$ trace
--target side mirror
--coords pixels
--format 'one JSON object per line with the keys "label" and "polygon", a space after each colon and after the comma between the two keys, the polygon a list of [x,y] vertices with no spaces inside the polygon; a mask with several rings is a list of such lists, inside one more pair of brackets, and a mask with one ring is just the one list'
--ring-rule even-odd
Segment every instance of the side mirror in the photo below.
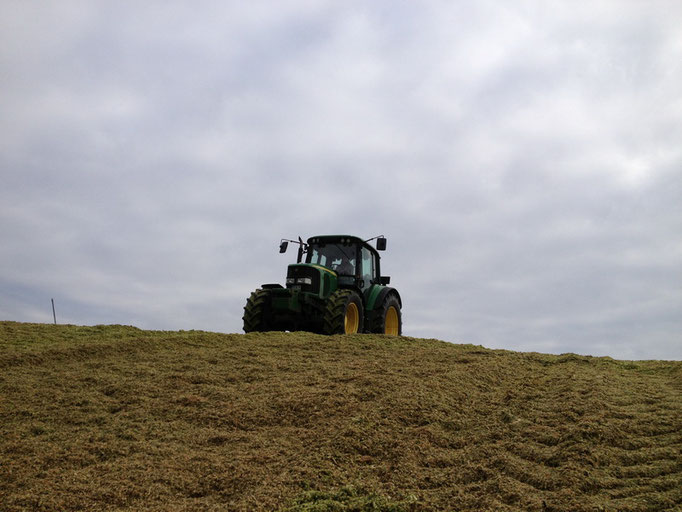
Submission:
{"label": "side mirror", "polygon": [[282,241],[279,248],[279,253],[285,253],[288,247],[288,241]]}
{"label": "side mirror", "polygon": [[390,276],[381,276],[380,279],[380,284],[385,286],[389,284],[390,284]]}
{"label": "side mirror", "polygon": [[377,238],[376,247],[377,251],[382,251],[386,250],[387,239],[382,237],[381,238]]}

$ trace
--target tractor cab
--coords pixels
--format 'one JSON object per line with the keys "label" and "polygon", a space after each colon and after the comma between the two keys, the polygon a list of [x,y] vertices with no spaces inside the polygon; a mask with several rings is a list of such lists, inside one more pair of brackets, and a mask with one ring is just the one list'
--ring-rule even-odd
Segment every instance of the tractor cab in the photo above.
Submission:
{"label": "tractor cab", "polygon": [[[356,287],[364,292],[374,284],[379,284],[379,262],[380,258],[377,250],[361,239],[353,236],[321,236],[313,237],[308,240],[305,263],[317,265],[333,270],[337,274],[339,287]],[[382,238],[383,245],[385,249],[385,238]]]}

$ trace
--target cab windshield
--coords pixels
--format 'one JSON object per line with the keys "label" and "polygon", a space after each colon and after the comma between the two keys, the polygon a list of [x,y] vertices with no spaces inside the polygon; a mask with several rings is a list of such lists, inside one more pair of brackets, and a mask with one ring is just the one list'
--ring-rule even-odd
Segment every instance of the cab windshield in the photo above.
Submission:
{"label": "cab windshield", "polygon": [[352,246],[331,243],[325,244],[313,245],[309,248],[305,262],[323,266],[336,272],[340,275],[355,276],[355,271],[356,247]]}

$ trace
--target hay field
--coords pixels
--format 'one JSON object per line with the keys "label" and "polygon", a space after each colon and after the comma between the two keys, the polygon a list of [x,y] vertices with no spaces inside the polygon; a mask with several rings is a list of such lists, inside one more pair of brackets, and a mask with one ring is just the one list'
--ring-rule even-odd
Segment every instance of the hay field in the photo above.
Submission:
{"label": "hay field", "polygon": [[443,510],[470,511],[681,511],[682,503],[682,362],[648,361],[630,362],[573,355],[559,356],[492,350],[431,340],[364,335],[327,337],[303,333],[229,334],[147,331],[121,326],[80,327],[0,322],[0,511],[148,510],[152,511],[390,511]]}

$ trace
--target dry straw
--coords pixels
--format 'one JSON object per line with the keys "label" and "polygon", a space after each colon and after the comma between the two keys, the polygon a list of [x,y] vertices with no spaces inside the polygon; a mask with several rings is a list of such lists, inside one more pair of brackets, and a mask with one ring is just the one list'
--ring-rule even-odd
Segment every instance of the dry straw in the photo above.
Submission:
{"label": "dry straw", "polygon": [[653,511],[682,509],[682,362],[628,362],[571,355],[556,356],[499,351],[435,341],[365,335],[324,337],[305,333],[219,334],[200,332],[150,332],[122,326],[77,327],[0,322],[0,509],[6,511],[35,510],[217,510],[348,511],[352,510]]}

